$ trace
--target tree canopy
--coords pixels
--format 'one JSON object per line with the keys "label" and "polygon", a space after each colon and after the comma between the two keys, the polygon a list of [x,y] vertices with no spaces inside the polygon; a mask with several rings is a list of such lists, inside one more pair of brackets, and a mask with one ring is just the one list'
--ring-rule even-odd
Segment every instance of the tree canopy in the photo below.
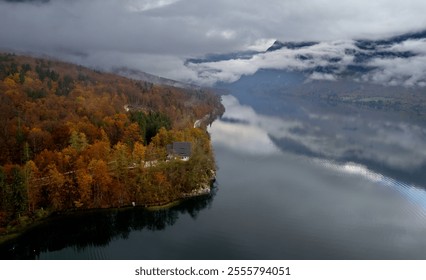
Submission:
{"label": "tree canopy", "polygon": [[[0,229],[21,215],[31,215],[42,209],[56,211],[129,205],[134,202],[142,205],[165,202],[178,198],[183,193],[198,187],[200,180],[205,180],[214,166],[209,137],[205,131],[199,128],[193,128],[194,121],[210,114],[219,114],[222,109],[218,96],[210,92],[169,87],[144,83],[66,63],[0,53]],[[166,161],[166,145],[174,141],[187,141],[193,144],[194,154],[188,162]]]}

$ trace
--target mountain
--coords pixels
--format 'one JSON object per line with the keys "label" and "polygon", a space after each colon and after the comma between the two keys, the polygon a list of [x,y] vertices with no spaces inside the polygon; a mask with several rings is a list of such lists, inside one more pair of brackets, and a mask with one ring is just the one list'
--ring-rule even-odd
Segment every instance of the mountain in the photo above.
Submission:
{"label": "mountain", "polygon": [[169,86],[186,89],[200,89],[200,87],[192,84],[189,84],[169,79],[150,74],[145,72],[125,67],[121,67],[119,68],[115,68],[111,71],[115,74],[131,79],[143,81],[151,83],[155,85],[164,85]]}
{"label": "mountain", "polygon": [[284,43],[277,40],[273,43],[273,45],[269,47],[266,51],[269,52],[278,50],[283,48],[292,49],[297,49],[305,47],[309,47],[318,44],[318,42],[284,42]]}
{"label": "mountain", "polygon": [[364,39],[356,40],[356,44],[358,48],[365,50],[375,50],[381,47],[391,46],[397,44],[412,40],[419,40],[426,39],[426,30],[423,30],[423,31],[408,33],[391,37],[386,39],[374,40],[368,40]]}
{"label": "mountain", "polygon": [[238,59],[249,59],[253,57],[255,55],[260,53],[262,52],[256,51],[242,51],[238,52],[235,52],[223,54],[208,54],[203,57],[199,58],[190,58],[185,61],[185,65],[192,64],[190,63],[196,64],[212,62],[216,62],[220,61]]}
{"label": "mountain", "polygon": [[[208,84],[213,84],[223,82],[233,82],[246,75],[251,75],[262,69],[293,71],[304,73],[307,80],[337,80],[343,78],[350,78],[357,81],[370,82],[390,86],[422,87],[426,86],[426,31],[402,34],[397,36],[375,40],[360,39],[317,42],[312,41],[288,42],[277,40],[268,48],[263,51],[245,51],[222,54],[208,55],[201,58],[191,58],[186,61],[186,66],[197,72],[198,76]],[[228,63],[209,63],[223,61]]]}

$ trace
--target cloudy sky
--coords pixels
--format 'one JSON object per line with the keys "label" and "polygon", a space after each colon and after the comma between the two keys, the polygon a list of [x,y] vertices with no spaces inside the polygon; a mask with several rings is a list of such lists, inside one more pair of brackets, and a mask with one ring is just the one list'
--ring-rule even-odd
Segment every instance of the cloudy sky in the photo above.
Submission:
{"label": "cloudy sky", "polygon": [[[223,53],[249,49],[264,50],[276,39],[284,41],[295,41],[310,40],[330,42],[360,38],[376,39],[409,32],[424,30],[426,26],[426,0],[360,0],[356,1],[320,0],[215,0],[93,0],[89,1],[77,0],[2,0],[0,4],[0,49],[4,50],[48,55],[90,66],[105,69],[118,66],[125,66],[174,79],[188,81],[200,81],[200,70],[183,64],[186,59],[192,57],[199,57],[209,53]],[[202,81],[211,84],[217,80]]]}

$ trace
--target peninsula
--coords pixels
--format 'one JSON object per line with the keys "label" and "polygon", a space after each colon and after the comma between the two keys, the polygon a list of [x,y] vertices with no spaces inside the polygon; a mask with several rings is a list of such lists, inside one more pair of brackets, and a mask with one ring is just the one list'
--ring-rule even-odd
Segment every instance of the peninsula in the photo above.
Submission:
{"label": "peninsula", "polygon": [[7,235],[51,214],[86,209],[137,206],[147,207],[164,205],[188,197],[207,193],[215,173],[215,164],[209,136],[205,128],[208,123],[224,112],[218,96],[208,90],[193,88],[180,88],[130,79],[108,73],[103,73],[67,63],[10,54],[0,54],[0,235]]}

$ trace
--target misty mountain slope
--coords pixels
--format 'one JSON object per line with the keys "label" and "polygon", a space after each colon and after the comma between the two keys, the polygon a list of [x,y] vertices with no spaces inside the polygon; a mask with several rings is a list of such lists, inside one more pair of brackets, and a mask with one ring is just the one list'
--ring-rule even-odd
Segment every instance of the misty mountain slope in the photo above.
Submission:
{"label": "misty mountain slope", "polygon": [[244,76],[251,76],[261,69],[280,70],[305,73],[306,80],[324,80],[333,81],[343,79],[350,79],[356,81],[382,85],[412,87],[426,87],[426,31],[415,33],[410,33],[379,40],[349,40],[314,42],[286,42],[276,41],[264,51],[252,52],[246,52],[218,55],[208,55],[200,59],[188,59],[184,65],[196,72],[201,83],[210,84],[232,83]]}
{"label": "misty mountain slope", "polygon": [[200,89],[200,87],[192,84],[189,84],[169,79],[150,74],[142,71],[125,67],[120,67],[118,68],[113,68],[111,72],[118,75],[131,79],[145,81],[157,85],[163,85],[186,89]]}

